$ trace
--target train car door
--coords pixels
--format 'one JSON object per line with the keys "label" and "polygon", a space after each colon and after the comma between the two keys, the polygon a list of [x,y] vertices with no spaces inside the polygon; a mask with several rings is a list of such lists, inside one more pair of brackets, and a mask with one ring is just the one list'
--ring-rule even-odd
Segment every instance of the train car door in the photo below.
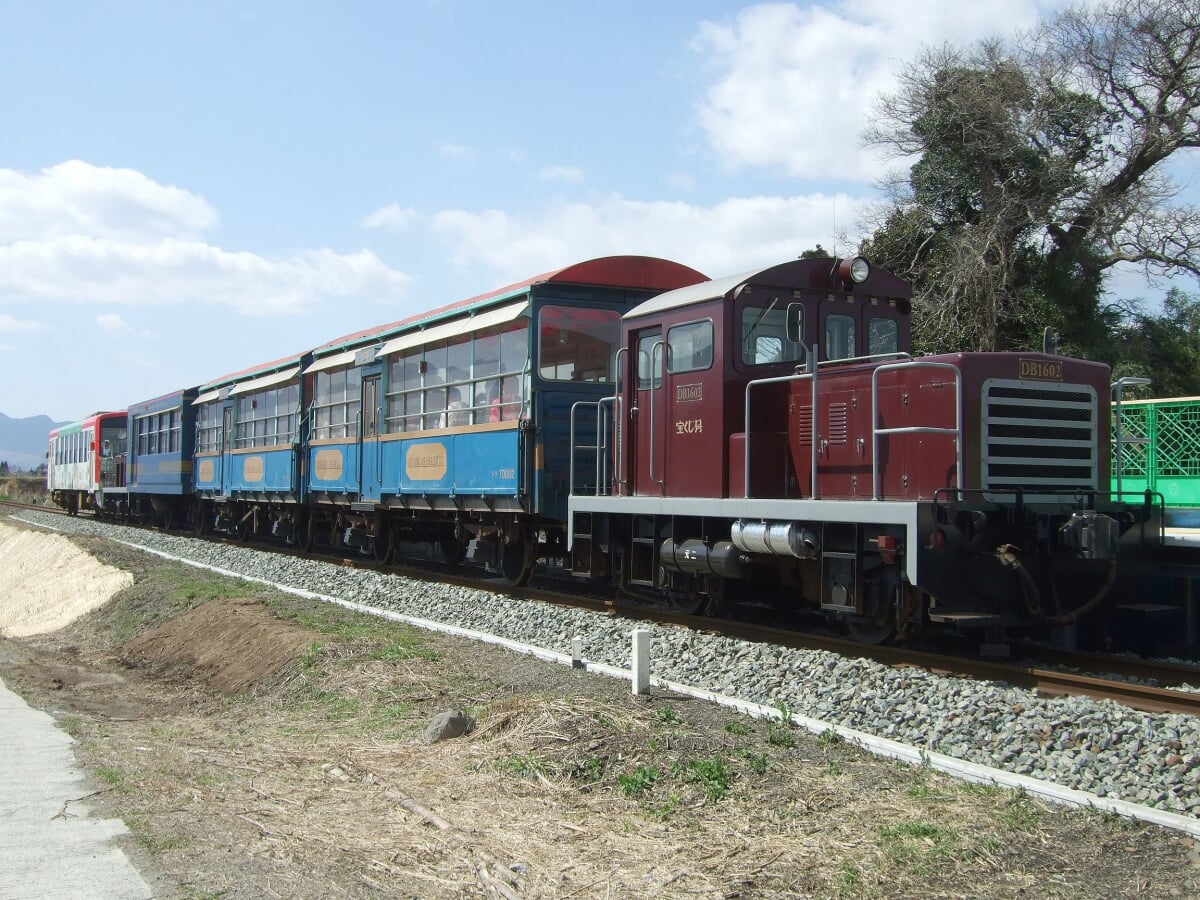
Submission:
{"label": "train car door", "polygon": [[221,449],[220,477],[221,495],[228,496],[231,492],[231,478],[234,467],[231,456],[233,441],[233,424],[232,420],[233,412],[232,405],[226,404],[223,409]]}
{"label": "train car door", "polygon": [[710,318],[668,326],[666,334],[664,374],[661,394],[663,410],[660,417],[656,406],[656,415],[663,429],[655,450],[656,469],[663,479],[665,492],[672,496],[721,497],[724,493],[722,384],[719,367],[714,367],[714,324]]}
{"label": "train car door", "polygon": [[379,436],[382,407],[380,403],[380,386],[381,376],[377,374],[362,378],[361,387],[361,407],[362,426],[359,432],[359,471],[360,500],[368,502],[378,502],[381,496],[382,478],[382,462],[380,450]]}
{"label": "train car door", "polygon": [[635,495],[663,496],[665,492],[665,481],[662,467],[664,447],[664,424],[666,412],[663,372],[665,367],[665,347],[660,326],[633,331],[634,372],[631,388],[632,401],[629,413],[630,463],[629,474],[631,493]]}

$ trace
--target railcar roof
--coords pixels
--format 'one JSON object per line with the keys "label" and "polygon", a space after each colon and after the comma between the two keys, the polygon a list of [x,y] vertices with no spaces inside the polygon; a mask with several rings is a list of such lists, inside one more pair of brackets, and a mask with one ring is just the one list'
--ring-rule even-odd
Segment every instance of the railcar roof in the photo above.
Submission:
{"label": "railcar roof", "polygon": [[106,411],[98,411],[75,421],[62,424],[50,430],[48,436],[53,437],[59,434],[67,434],[74,433],[99,420],[119,415],[123,417],[127,416],[127,410],[108,410]]}
{"label": "railcar roof", "polygon": [[287,367],[300,365],[307,353],[302,353],[289,356],[267,363],[260,364],[241,371],[225,375],[201,385],[199,390],[203,391],[277,371]]}
{"label": "railcar roof", "polygon": [[498,305],[526,293],[535,286],[548,283],[593,285],[644,290],[670,290],[708,279],[703,274],[687,266],[663,258],[629,255],[620,255],[592,259],[560,269],[540,274],[518,282],[388,324],[348,334],[319,346],[313,353],[317,357],[384,339],[408,330],[414,330],[437,322]]}
{"label": "railcar roof", "polygon": [[788,290],[833,291],[857,294],[865,296],[910,297],[911,290],[907,283],[886,271],[872,267],[869,277],[862,283],[848,288],[837,279],[836,272],[840,260],[833,258],[812,258],[791,260],[781,264],[685,286],[659,295],[633,308],[625,314],[625,319],[655,314],[721,298],[731,299],[744,284],[755,284]]}
{"label": "railcar roof", "polygon": [[164,402],[182,398],[189,393],[196,394],[200,388],[196,387],[188,387],[190,388],[178,389],[157,397],[135,403],[130,405],[129,409],[141,409]]}

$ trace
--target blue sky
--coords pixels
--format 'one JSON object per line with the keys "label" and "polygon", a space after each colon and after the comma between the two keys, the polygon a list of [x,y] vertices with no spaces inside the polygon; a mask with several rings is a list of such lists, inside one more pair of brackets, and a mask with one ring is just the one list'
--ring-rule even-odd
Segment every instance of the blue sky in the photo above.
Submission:
{"label": "blue sky", "polygon": [[859,145],[874,98],[920,46],[1012,32],[1062,3],[1019,0],[950,5],[941,0],[750,4],[704,0],[607,0],[603,3],[460,0],[373,2],[0,2],[0,413],[69,419],[159,395],[584,259],[616,253],[664,255],[716,277],[791,258],[810,245],[855,239],[886,164]]}

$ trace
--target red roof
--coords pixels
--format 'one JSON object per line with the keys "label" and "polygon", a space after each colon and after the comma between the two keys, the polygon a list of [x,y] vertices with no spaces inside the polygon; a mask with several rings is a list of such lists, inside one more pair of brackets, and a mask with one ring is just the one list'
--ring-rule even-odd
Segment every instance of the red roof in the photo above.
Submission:
{"label": "red roof", "polygon": [[348,334],[319,346],[313,353],[320,355],[322,351],[366,341],[425,321],[432,321],[519,293],[538,284],[559,283],[592,285],[666,291],[708,280],[707,276],[687,266],[657,257],[624,255],[596,258],[543,274],[388,324]]}

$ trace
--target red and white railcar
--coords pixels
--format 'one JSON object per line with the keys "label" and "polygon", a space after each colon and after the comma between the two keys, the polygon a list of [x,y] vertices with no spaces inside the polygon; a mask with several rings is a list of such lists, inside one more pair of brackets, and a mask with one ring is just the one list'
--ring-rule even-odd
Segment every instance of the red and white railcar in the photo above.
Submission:
{"label": "red and white railcar", "polygon": [[128,438],[128,414],[124,411],[96,413],[77,422],[61,426],[50,432],[47,462],[47,487],[55,504],[73,514],[84,508],[116,513],[124,509],[127,501],[126,484],[126,458]]}

